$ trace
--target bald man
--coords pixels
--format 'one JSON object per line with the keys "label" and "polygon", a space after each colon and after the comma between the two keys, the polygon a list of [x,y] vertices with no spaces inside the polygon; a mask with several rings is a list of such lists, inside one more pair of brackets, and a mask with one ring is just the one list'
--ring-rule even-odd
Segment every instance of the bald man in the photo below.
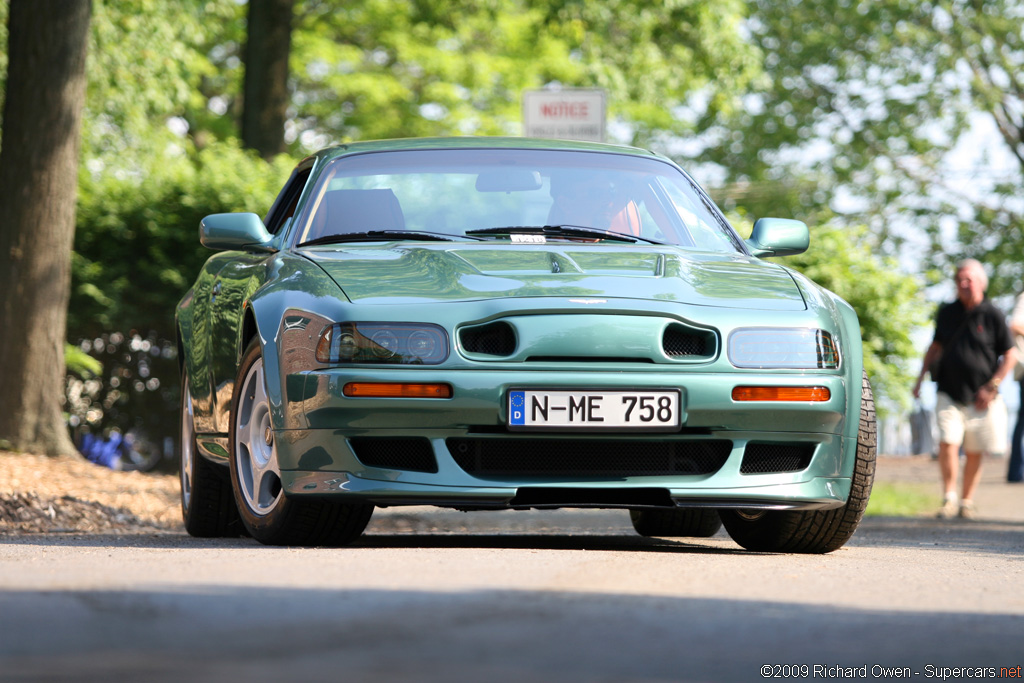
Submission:
{"label": "bald man", "polygon": [[[1006,452],[1007,412],[999,393],[999,385],[1016,364],[1016,351],[1004,314],[985,297],[988,279],[982,264],[973,258],[958,263],[956,274],[957,300],[942,306],[937,314],[934,338],[925,355],[924,363],[913,390],[914,396],[919,398],[921,384],[927,370],[935,364],[938,370],[932,379],[937,382],[936,416],[939,430],[939,463],[944,493],[944,503],[937,516],[943,518],[959,517],[969,519],[975,516],[974,496],[980,481],[983,455]],[[961,445],[966,455],[961,498],[957,501],[957,479]]]}

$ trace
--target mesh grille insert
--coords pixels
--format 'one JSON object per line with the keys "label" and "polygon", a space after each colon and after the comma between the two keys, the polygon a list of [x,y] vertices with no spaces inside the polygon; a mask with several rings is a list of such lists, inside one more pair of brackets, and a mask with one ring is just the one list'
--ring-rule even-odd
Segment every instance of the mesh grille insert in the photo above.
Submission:
{"label": "mesh grille insert", "polygon": [[709,349],[710,344],[707,333],[701,333],[687,329],[679,325],[671,325],[664,331],[662,343],[665,354],[672,358],[687,357],[706,357],[712,355],[713,349]]}
{"label": "mesh grille insert", "polygon": [[732,449],[732,442],[727,440],[691,440],[683,441],[564,439],[543,439],[501,438],[497,439],[452,437],[445,442],[458,465],[468,473],[481,476],[512,475],[522,477],[578,477],[689,475],[703,475],[715,472],[724,464]]}
{"label": "mesh grille insert", "polygon": [[755,474],[793,472],[804,470],[809,466],[815,450],[815,443],[805,443],[788,444],[780,443],[760,443],[752,442],[747,445],[741,465],[740,472],[744,474]]}
{"label": "mesh grille insert", "polygon": [[503,322],[498,322],[490,324],[461,330],[459,334],[462,347],[466,352],[494,356],[511,356],[516,350],[516,337],[510,324]]}
{"label": "mesh grille insert", "polygon": [[349,439],[350,445],[357,458],[366,466],[388,469],[417,471],[434,473],[438,471],[435,457],[428,439],[419,437],[358,437]]}

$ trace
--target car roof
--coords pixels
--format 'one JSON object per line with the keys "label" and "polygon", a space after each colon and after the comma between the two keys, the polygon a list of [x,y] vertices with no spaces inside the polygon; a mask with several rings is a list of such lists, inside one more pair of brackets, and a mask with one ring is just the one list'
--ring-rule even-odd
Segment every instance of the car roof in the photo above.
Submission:
{"label": "car roof", "polygon": [[354,154],[385,151],[475,149],[506,149],[584,151],[633,155],[664,160],[663,156],[644,149],[622,145],[592,142],[518,137],[501,137],[468,136],[460,137],[411,138],[353,142],[326,148],[312,155],[322,160],[326,160]]}

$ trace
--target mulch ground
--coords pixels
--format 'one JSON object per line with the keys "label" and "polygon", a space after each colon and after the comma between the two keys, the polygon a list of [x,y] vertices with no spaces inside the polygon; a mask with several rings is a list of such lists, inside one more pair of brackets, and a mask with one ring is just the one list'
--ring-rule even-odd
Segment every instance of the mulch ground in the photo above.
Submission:
{"label": "mulch ground", "polygon": [[54,458],[0,451],[0,535],[44,533],[146,533],[181,530],[178,477],[169,474],[114,471],[77,457]]}

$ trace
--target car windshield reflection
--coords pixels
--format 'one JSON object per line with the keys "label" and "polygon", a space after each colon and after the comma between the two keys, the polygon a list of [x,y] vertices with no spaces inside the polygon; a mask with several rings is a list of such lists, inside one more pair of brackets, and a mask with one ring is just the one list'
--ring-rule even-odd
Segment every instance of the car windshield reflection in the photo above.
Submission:
{"label": "car windshield reflection", "polygon": [[503,236],[514,242],[532,242],[523,235],[584,241],[666,244],[692,249],[728,253],[744,252],[738,236],[710,200],[691,179],[672,165],[654,158],[591,152],[504,149],[472,150],[405,150],[346,156],[332,161],[321,175],[304,215],[299,220],[295,242],[298,246],[384,239],[452,240]]}

